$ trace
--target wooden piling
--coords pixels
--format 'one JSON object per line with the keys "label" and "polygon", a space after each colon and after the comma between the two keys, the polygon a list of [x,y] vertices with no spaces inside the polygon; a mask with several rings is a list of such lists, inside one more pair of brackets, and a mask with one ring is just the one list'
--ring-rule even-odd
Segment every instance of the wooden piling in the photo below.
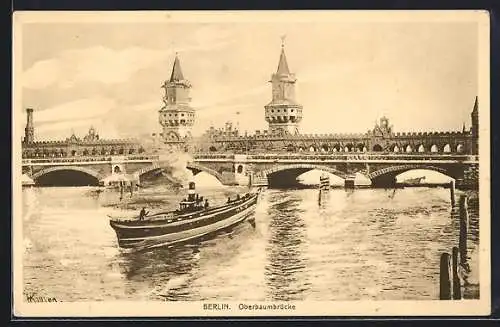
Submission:
{"label": "wooden piling", "polygon": [[441,255],[440,266],[440,300],[450,300],[451,298],[451,290],[450,267],[450,256],[448,253],[444,253]]}
{"label": "wooden piling", "polygon": [[452,252],[452,288],[453,298],[454,300],[458,300],[462,298],[461,286],[461,282],[458,271],[459,263],[459,251],[458,247],[453,247]]}
{"label": "wooden piling", "polygon": [[354,189],[355,187],[355,183],[354,179],[345,179],[344,186],[347,189]]}
{"label": "wooden piling", "polygon": [[467,195],[461,195],[460,200],[459,207],[460,205],[459,214],[459,220],[460,218],[459,227],[459,242],[460,262],[463,266],[467,264],[467,243],[468,227],[469,219],[468,214]]}
{"label": "wooden piling", "polygon": [[451,204],[452,208],[455,204],[455,181],[453,180],[451,180],[449,184],[450,192],[450,196]]}

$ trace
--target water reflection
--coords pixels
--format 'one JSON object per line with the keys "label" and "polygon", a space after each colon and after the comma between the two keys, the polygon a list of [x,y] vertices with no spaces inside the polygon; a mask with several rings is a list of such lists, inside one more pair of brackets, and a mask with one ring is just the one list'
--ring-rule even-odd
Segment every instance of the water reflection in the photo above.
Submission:
{"label": "water reflection", "polygon": [[306,262],[305,258],[303,254],[305,245],[305,233],[306,225],[301,217],[302,211],[299,206],[302,199],[292,193],[278,194],[270,198],[270,202],[274,203],[269,207],[268,214],[271,218],[269,222],[269,233],[270,235],[266,249],[268,259],[265,270],[266,283],[268,287],[268,296],[274,300],[300,300],[304,298],[304,293],[308,288],[307,274],[305,274]]}

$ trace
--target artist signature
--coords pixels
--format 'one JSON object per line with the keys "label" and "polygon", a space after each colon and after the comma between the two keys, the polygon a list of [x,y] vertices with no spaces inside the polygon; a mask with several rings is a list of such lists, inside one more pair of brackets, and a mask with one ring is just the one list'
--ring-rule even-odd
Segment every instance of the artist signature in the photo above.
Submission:
{"label": "artist signature", "polygon": [[26,302],[31,303],[51,302],[58,302],[56,298],[54,297],[41,296],[34,292],[28,292],[30,293],[25,293],[25,298]]}

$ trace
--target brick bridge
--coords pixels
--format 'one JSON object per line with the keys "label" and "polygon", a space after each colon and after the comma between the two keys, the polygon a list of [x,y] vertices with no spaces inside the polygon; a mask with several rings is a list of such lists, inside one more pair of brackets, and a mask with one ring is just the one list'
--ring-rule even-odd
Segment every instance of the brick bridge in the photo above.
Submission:
{"label": "brick bridge", "polygon": [[[224,185],[247,185],[251,178],[253,185],[291,186],[302,173],[315,169],[331,173],[347,180],[352,179],[356,173],[360,173],[370,179],[373,187],[385,187],[394,185],[396,175],[415,169],[425,169],[439,172],[453,178],[459,182],[463,181],[473,185],[478,183],[478,155],[432,153],[423,154],[415,153],[340,153],[336,154],[306,153],[230,154],[196,154],[184,165],[195,175],[203,171],[215,177]],[[116,156],[32,159],[23,159],[23,173],[27,174],[37,183],[51,174],[71,171],[85,175],[94,183],[110,175],[126,173],[140,181],[149,174],[154,174],[161,171],[172,172],[172,156],[150,155],[128,155],[126,156]]]}

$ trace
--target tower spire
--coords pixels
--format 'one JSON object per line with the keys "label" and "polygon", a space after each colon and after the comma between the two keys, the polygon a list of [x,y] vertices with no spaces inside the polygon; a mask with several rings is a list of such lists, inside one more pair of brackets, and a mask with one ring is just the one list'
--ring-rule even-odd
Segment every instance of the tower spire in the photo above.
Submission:
{"label": "tower spire", "polygon": [[284,49],[286,35],[281,36],[281,38],[282,43],[281,44],[281,52],[278,66],[277,73],[279,75],[289,75],[290,73],[286,57]]}
{"label": "tower spire", "polygon": [[178,54],[176,51],[176,54],[172,70],[171,76],[169,81],[172,82],[176,81],[180,81],[184,80],[184,78],[180,64],[179,57],[178,59]]}
{"label": "tower spire", "polygon": [[476,113],[478,112],[478,96],[476,96],[475,99],[474,108],[473,106],[473,111],[471,112]]}

